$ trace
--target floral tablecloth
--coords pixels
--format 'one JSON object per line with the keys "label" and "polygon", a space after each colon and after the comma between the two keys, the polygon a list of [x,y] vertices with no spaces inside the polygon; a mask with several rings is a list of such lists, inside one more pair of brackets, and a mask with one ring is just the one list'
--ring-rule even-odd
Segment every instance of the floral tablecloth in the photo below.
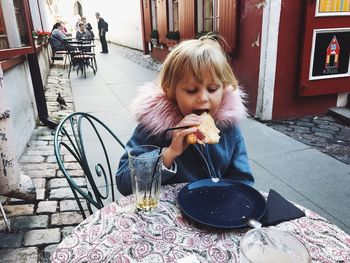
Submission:
{"label": "floral tablecloth", "polygon": [[[153,211],[135,213],[132,196],[124,197],[116,203],[112,203],[92,215],[76,227],[74,231],[61,242],[51,256],[52,262],[150,262],[154,263],[161,262],[177,262],[190,257],[197,262],[239,262],[239,241],[249,228],[234,230],[220,230],[206,229],[190,222],[182,216],[177,203],[177,195],[183,184],[163,186],[160,205]],[[305,209],[306,217],[282,223],[274,227],[282,230],[291,233],[304,243],[312,258],[312,262],[350,262],[350,236],[336,226],[309,210]]]}

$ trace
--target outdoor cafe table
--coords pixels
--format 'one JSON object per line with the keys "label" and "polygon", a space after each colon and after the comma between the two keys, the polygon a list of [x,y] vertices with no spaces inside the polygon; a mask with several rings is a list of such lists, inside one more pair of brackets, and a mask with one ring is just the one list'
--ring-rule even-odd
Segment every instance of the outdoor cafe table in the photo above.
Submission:
{"label": "outdoor cafe table", "polygon": [[[177,194],[184,184],[167,185],[162,188],[160,205],[152,212],[134,212],[132,196],[123,197],[118,202],[114,202],[96,212],[77,226],[72,233],[63,240],[58,246],[51,257],[52,262],[168,262],[176,262],[182,258],[193,257],[199,262],[239,262],[239,241],[249,229],[218,230],[199,227],[183,217],[177,204]],[[272,227],[285,231],[297,237],[307,248],[312,258],[312,262],[350,262],[350,236],[336,226],[309,210],[298,206],[305,211],[306,217],[284,222]],[[194,262],[186,260],[181,262]]]}

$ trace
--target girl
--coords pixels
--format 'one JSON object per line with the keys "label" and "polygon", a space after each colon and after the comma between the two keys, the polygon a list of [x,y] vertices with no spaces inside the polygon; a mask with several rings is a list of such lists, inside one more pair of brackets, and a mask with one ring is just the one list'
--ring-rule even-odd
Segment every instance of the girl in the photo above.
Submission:
{"label": "girl", "polygon": [[[160,84],[148,87],[142,87],[140,94],[135,100],[133,110],[136,118],[139,123],[126,147],[126,151],[121,159],[117,173],[117,187],[122,194],[126,195],[132,193],[127,151],[132,147],[138,145],[155,145],[163,147],[162,162],[162,184],[170,184],[184,182],[191,182],[208,177],[223,178],[228,178],[249,184],[254,182],[248,162],[244,141],[236,122],[245,117],[246,113],[242,100],[242,94],[238,88],[236,79],[218,42],[206,37],[181,42],[167,57],[163,64],[160,74]],[[209,113],[214,119],[220,131],[220,140],[218,144],[204,145],[187,145],[186,136],[196,131],[196,126],[200,124],[200,116],[204,112]],[[162,136],[165,129],[178,126],[187,126],[192,128],[175,130],[167,137]]]}

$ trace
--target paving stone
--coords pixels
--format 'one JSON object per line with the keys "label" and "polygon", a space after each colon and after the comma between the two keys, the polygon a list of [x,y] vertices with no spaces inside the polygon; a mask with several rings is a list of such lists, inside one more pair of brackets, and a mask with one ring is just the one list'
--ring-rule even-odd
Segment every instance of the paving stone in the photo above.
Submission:
{"label": "paving stone", "polygon": [[[16,248],[21,247],[22,242],[24,234],[23,232],[13,233],[1,233],[0,231],[0,241],[1,239],[0,245],[0,249],[7,248]],[[0,257],[0,261],[1,263],[1,259]]]}
{"label": "paving stone", "polygon": [[58,202],[56,201],[42,201],[38,203],[38,207],[36,211],[38,214],[43,213],[55,213],[57,209]]}
{"label": "paving stone", "polygon": [[61,233],[62,231],[62,238],[64,238],[69,235],[74,231],[75,227],[71,226],[66,226],[68,227],[63,227]]}
{"label": "paving stone", "polygon": [[57,163],[57,160],[55,155],[51,155],[53,156],[48,156],[46,160],[47,163]]}
{"label": "paving stone", "polygon": [[[50,189],[59,188],[65,188],[69,187],[69,185],[66,178],[54,178],[56,179],[52,179],[49,181]],[[74,178],[75,183],[80,187],[86,187],[86,179],[84,178]]]}
{"label": "paving stone", "polygon": [[44,170],[31,170],[26,173],[32,178],[52,178],[56,177],[56,169],[48,169]]}
{"label": "paving stone", "polygon": [[44,178],[32,178],[32,180],[34,184],[36,189],[46,188],[44,187],[46,187],[46,179]]}
{"label": "paving stone", "polygon": [[0,262],[4,262],[23,263],[35,263],[39,262],[39,258],[38,249],[37,247],[29,247],[25,248],[7,249],[1,249],[0,251],[1,259],[0,257]]}
{"label": "paving stone", "polygon": [[336,131],[336,132],[340,130],[340,128],[336,126],[335,127],[332,123],[332,125],[319,125],[318,127],[322,129]]}
{"label": "paving stone", "polygon": [[314,127],[316,124],[312,122],[308,121],[310,120],[307,120],[303,121],[298,121],[296,122],[296,126],[309,127]]}
{"label": "paving stone", "polygon": [[29,156],[49,156],[54,155],[54,151],[53,149],[51,150],[44,151],[36,150],[32,150],[27,152],[26,155]]}
{"label": "paving stone", "polygon": [[20,162],[23,163],[42,163],[44,161],[44,157],[40,155],[37,156],[33,155],[26,155],[21,157]]}
{"label": "paving stone", "polygon": [[36,200],[39,201],[45,200],[45,197],[46,189],[36,189]]}
{"label": "paving stone", "polygon": [[82,169],[78,162],[71,162],[66,164],[66,169],[69,170],[77,170],[81,169],[80,170]]}
{"label": "paving stone", "polygon": [[53,245],[49,245],[44,248],[44,252],[43,259],[44,262],[50,262],[50,258],[52,253],[54,252],[58,245],[59,244],[51,244]]}
{"label": "paving stone", "polygon": [[315,133],[316,136],[318,133],[323,134],[328,134],[332,136],[333,139],[333,134],[334,136],[337,132],[333,130],[327,129],[315,128],[310,129]]}
{"label": "paving stone", "polygon": [[52,169],[58,169],[57,164],[49,163],[43,163],[41,164],[24,164],[22,167],[27,171],[31,171]]}
{"label": "paving stone", "polygon": [[52,229],[43,229],[31,230],[26,233],[24,237],[24,245],[27,246],[32,246],[50,244],[59,243],[61,240],[61,232],[59,228],[54,228]]}
{"label": "paving stone", "polygon": [[333,139],[334,137],[333,135],[328,133],[322,132],[315,132],[314,135],[320,137],[329,139]]}
{"label": "paving stone", "polygon": [[21,216],[15,217],[12,221],[12,227],[17,230],[29,229],[42,228],[47,228],[49,224],[49,216],[47,215],[37,215],[33,216]]}
{"label": "paving stone", "polygon": [[289,127],[293,128],[296,133],[311,133],[311,131],[309,127],[305,127],[301,126],[292,125]]}
{"label": "paving stone", "polygon": [[64,213],[60,213],[52,214],[51,219],[51,225],[54,226],[59,226],[76,225],[83,221],[83,218],[81,214],[77,212],[62,212]]}
{"label": "paving stone", "polygon": [[[72,177],[83,177],[85,176],[84,171],[80,168],[81,169],[73,170],[68,170],[69,175]],[[63,172],[61,170],[57,170],[56,176],[59,177],[64,177]]]}
{"label": "paving stone", "polygon": [[48,141],[53,140],[53,135],[40,135],[35,138],[38,140]]}
{"label": "paving stone", "polygon": [[77,161],[74,157],[73,155],[68,154],[64,156],[64,162],[76,162]]}
{"label": "paving stone", "polygon": [[[79,207],[75,199],[73,200],[64,200],[60,201],[60,210],[61,212],[70,211],[80,211]],[[86,201],[85,199],[80,199],[82,206],[84,210],[87,210],[87,206]]]}
{"label": "paving stone", "polygon": [[50,194],[49,200],[56,199],[73,199],[74,197],[73,193],[72,192],[71,188],[59,188],[55,189],[51,189]]}
{"label": "paving stone", "polygon": [[33,215],[34,213],[34,204],[26,204],[22,205],[7,205],[3,206],[4,209],[7,216],[11,216],[28,215]]}
{"label": "paving stone", "polygon": [[49,145],[48,141],[47,141],[31,140],[28,144],[28,148],[32,147],[35,148],[37,146],[42,146]]}
{"label": "paving stone", "polygon": [[[36,147],[32,147],[29,149],[28,149],[27,153],[31,151],[39,151],[43,152],[50,151],[53,153],[54,151],[54,147],[51,145],[49,145],[48,141],[42,141],[46,144],[44,145],[36,145]],[[52,139],[53,141],[53,138]]]}

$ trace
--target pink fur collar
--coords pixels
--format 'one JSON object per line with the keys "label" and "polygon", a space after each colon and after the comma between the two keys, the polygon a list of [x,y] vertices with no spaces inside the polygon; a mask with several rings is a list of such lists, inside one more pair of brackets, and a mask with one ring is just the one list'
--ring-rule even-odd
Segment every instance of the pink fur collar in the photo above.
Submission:
{"label": "pink fur collar", "polygon": [[[159,88],[151,84],[147,84],[144,86],[140,87],[138,96],[133,101],[131,107],[132,112],[135,116],[137,121],[154,134],[160,134],[167,128],[176,126],[180,121],[183,118],[178,108],[177,104],[167,98],[164,92]],[[243,101],[244,93],[239,89],[233,91],[229,88],[225,88],[222,102],[218,111],[215,116],[213,116],[216,123],[219,128],[223,128],[230,127],[236,124],[247,115],[245,106],[244,106]]]}

